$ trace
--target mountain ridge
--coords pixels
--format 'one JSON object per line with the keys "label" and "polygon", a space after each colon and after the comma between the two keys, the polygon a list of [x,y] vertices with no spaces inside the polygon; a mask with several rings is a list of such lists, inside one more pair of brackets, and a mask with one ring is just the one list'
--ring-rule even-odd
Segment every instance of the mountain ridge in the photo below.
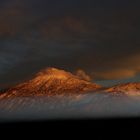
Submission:
{"label": "mountain ridge", "polygon": [[62,95],[66,94],[65,95],[81,93],[85,93],[98,91],[98,93],[103,93],[107,94],[110,93],[113,95],[131,95],[129,96],[136,95],[140,95],[140,82],[126,83],[117,85],[110,87],[103,87],[95,83],[94,83],[84,80],[78,76],[66,71],[55,68],[54,68],[49,67],[37,73],[32,79],[17,85],[17,86],[14,87],[4,91],[2,93],[0,96],[0,99],[8,97],[14,97],[33,96],[40,96],[44,95],[47,96]]}
{"label": "mountain ridge", "polygon": [[120,93],[130,95],[140,95],[140,82],[132,82],[134,83],[128,82],[130,83],[127,83],[116,85],[106,89],[105,91],[111,93],[115,93],[113,94],[117,93]]}
{"label": "mountain ridge", "polygon": [[50,67],[48,68],[43,70],[36,74],[34,78],[26,82],[20,84],[10,89],[5,93],[4,93],[7,97],[22,96],[27,96],[34,95],[32,96],[47,95],[52,95],[68,93],[81,93],[93,91],[97,90],[101,88],[101,86],[95,83],[91,83],[88,81],[83,80],[79,77],[63,70],[61,70],[54,68],[50,68]]}

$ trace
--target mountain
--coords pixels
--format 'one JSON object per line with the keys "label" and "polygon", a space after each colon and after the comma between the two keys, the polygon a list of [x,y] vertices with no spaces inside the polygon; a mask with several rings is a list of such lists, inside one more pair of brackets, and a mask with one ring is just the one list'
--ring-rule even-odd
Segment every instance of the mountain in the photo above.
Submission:
{"label": "mountain", "polygon": [[47,96],[60,94],[77,93],[81,93],[93,91],[97,90],[101,88],[101,86],[96,84],[97,83],[91,83],[87,81],[80,79],[80,77],[74,75],[69,72],[63,71],[65,70],[61,70],[54,68],[48,68],[36,74],[36,76],[32,79],[24,83],[18,85],[10,89],[5,93],[0,96],[0,98],[7,97],[12,97],[17,96],[15,97],[22,96],[32,96],[49,95]]}
{"label": "mountain", "polygon": [[99,85],[98,84],[89,82],[90,81],[83,80],[83,77],[80,78],[80,76],[74,75],[69,72],[63,71],[65,70],[61,70],[54,68],[48,68],[42,71],[41,71],[34,76],[33,79],[30,80],[26,82],[20,84],[14,87],[7,90],[2,91],[0,95],[0,99],[6,98],[9,97],[21,97],[36,96],[40,96],[45,95],[45,96],[64,95],[69,95],[78,93],[82,93],[93,92],[98,91],[98,93],[103,93],[107,94],[110,93],[113,95],[140,95],[140,83],[129,83],[121,84],[108,88],[103,88]]}
{"label": "mountain", "polygon": [[135,82],[133,83],[127,83],[114,86],[105,90],[107,92],[115,94],[121,94],[132,95],[130,96],[135,95],[140,95],[140,83],[139,82]]}
{"label": "mountain", "polygon": [[[97,84],[93,83],[83,80],[83,76],[77,75],[77,76],[65,71],[54,68],[48,68],[38,73],[30,80],[26,82],[20,84],[12,88],[8,89],[2,89],[0,96],[0,120],[11,119],[11,118],[17,120],[24,119],[37,119],[41,118],[45,119],[50,118],[60,118],[79,117],[83,117],[87,116],[88,118],[93,117],[91,118],[97,117],[101,117],[110,116],[108,117],[117,116],[134,116],[140,113],[139,107],[140,105],[140,98],[131,98],[131,95],[140,95],[140,83],[130,83],[117,85],[109,88],[104,88]],[[92,94],[82,94],[90,92]],[[59,95],[61,96],[54,96]]]}

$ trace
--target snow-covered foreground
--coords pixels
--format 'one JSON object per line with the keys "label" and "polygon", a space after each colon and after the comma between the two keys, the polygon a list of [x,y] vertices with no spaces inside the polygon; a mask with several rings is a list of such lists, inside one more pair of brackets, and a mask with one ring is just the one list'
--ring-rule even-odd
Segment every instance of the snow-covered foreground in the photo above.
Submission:
{"label": "snow-covered foreground", "polygon": [[87,94],[75,94],[67,96],[62,95],[58,95],[51,97],[42,96],[38,97],[17,97],[0,100],[0,120],[1,122],[6,121],[32,120],[53,119],[85,118],[92,118],[119,117],[135,117],[140,116],[140,97],[138,96],[131,97],[125,96],[115,96],[108,93],[102,94],[104,93],[91,93]]}

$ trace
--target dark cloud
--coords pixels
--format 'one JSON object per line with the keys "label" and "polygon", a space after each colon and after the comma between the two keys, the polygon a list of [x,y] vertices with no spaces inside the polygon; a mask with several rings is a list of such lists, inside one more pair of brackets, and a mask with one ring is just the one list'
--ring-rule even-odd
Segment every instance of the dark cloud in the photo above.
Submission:
{"label": "dark cloud", "polygon": [[0,1],[0,54],[0,83],[11,83],[26,79],[39,70],[49,66],[65,69],[73,72],[79,69],[86,71],[96,80],[101,79],[117,79],[137,76],[140,72],[139,66],[140,54],[140,47],[139,34],[140,30],[139,7],[139,1],[129,1],[123,0],[114,1],[108,0],[105,2],[102,0],[74,0],[68,1],[64,0],[60,1],[52,0],[11,0],[6,0],[4,1]]}

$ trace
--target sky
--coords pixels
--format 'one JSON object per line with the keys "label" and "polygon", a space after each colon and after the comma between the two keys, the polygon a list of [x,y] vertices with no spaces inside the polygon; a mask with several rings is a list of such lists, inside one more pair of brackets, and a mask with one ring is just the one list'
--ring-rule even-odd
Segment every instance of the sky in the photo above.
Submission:
{"label": "sky", "polygon": [[140,66],[139,62],[140,58],[140,4],[139,0],[72,0],[1,0],[0,3],[0,87],[2,86],[11,85],[28,79],[37,72],[47,67],[54,67],[66,70],[74,73],[75,72],[80,69],[88,73],[94,81],[99,81],[129,79],[140,81]]}

